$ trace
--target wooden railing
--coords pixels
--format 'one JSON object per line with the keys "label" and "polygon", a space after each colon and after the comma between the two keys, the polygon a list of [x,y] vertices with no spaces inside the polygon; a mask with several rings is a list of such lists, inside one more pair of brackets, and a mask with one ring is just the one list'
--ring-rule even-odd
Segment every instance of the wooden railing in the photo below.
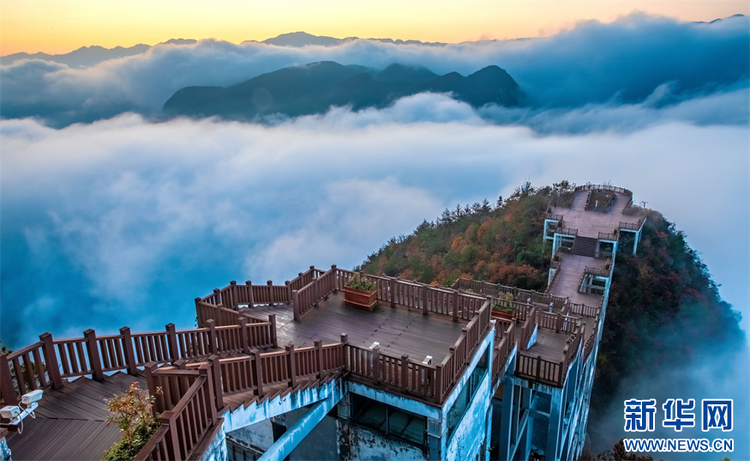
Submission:
{"label": "wooden railing", "polygon": [[578,234],[578,229],[573,228],[563,227],[564,228],[560,228],[556,229],[555,233],[558,234],[570,236],[577,236]]}
{"label": "wooden railing", "polygon": [[614,233],[612,233],[598,232],[598,240],[602,240],[617,241],[618,239],[618,234]]}
{"label": "wooden railing", "polygon": [[508,359],[513,349],[516,345],[516,337],[515,339],[516,325],[514,321],[507,324],[501,323],[496,319],[495,331],[496,333],[496,342],[493,357],[493,383],[500,377],[500,373]]}
{"label": "wooden railing", "polygon": [[575,187],[575,191],[577,191],[606,190],[624,194],[632,197],[633,193],[627,189],[615,186],[608,185],[586,184]]}
{"label": "wooden railing", "polygon": [[334,264],[329,271],[323,273],[299,290],[292,290],[292,300],[294,320],[299,321],[302,315],[307,312],[319,303],[323,299],[336,290],[344,287],[339,288],[338,270]]}
{"label": "wooden railing", "polygon": [[6,356],[0,354],[0,395],[5,405],[17,405],[19,395],[50,385],[60,389],[64,384],[63,379],[88,375],[97,380],[103,379],[105,373],[126,369],[131,374],[136,374],[138,369],[150,362],[159,363],[175,362],[180,359],[194,359],[216,354],[223,354],[247,351],[251,349],[276,347],[276,331],[275,316],[271,315],[267,322],[248,323],[244,317],[240,318],[238,325],[216,327],[213,320],[206,320],[207,327],[188,330],[177,331],[173,324],[167,324],[165,332],[131,333],[128,327],[121,328],[119,335],[97,336],[93,330],[84,331],[84,338],[54,340],[49,332],[40,336],[40,341]]}
{"label": "wooden railing", "polygon": [[638,223],[632,223],[621,221],[619,223],[619,228],[621,229],[625,229],[629,230],[638,231],[641,227],[643,223],[643,218],[641,218],[636,222]]}
{"label": "wooden railing", "polygon": [[142,449],[135,457],[133,461],[152,460],[187,460],[204,437],[218,420],[214,388],[214,377],[211,372],[211,365],[206,363],[193,370],[167,368],[157,369],[155,362],[146,367],[146,375],[150,394],[156,397],[154,411],[160,413],[161,426]]}
{"label": "wooden railing", "polygon": [[527,349],[529,341],[535,330],[537,326],[536,319],[536,307],[533,307],[529,313],[521,328],[521,331],[519,337],[519,350],[524,351]]}
{"label": "wooden railing", "polygon": [[550,313],[541,311],[537,311],[537,323],[538,327],[559,332],[572,334],[575,330],[578,323],[579,322],[575,319],[559,313]]}
{"label": "wooden railing", "polygon": [[584,273],[585,274],[589,274],[602,277],[609,277],[611,270],[609,269],[600,268],[588,266],[585,266]]}
{"label": "wooden railing", "polygon": [[[491,296],[501,302],[504,302],[503,295],[510,292],[513,296],[514,302],[512,303],[518,313],[529,299],[534,303],[539,303],[547,306],[552,302],[555,309],[562,309],[568,302],[568,298],[558,296],[531,290],[527,290],[480,281],[478,281],[462,278],[458,278],[452,286],[454,289],[463,290],[469,290],[475,293]],[[525,315],[521,314],[523,317],[516,317],[525,321]]]}
{"label": "wooden railing", "polygon": [[560,386],[564,381],[563,366],[562,362],[556,362],[547,360],[538,355],[533,356],[523,352],[519,352],[517,356],[516,369],[515,374],[521,377],[532,379],[544,383],[556,386]]}
{"label": "wooden railing", "polygon": [[292,291],[301,289],[310,284],[325,272],[312,267],[307,271],[302,273],[291,281],[286,281],[284,285],[274,285],[270,280],[264,285],[255,285],[249,280],[243,285],[238,285],[235,281],[231,281],[229,286],[220,289],[216,287],[211,294],[203,298],[196,298],[196,305],[200,302],[210,305],[222,307],[235,312],[242,305],[250,308],[254,306],[263,305],[288,304],[292,302]]}
{"label": "wooden railing", "polygon": [[586,304],[573,303],[569,303],[567,311],[572,314],[585,316],[590,317],[598,317],[600,311],[599,307],[584,305]]}

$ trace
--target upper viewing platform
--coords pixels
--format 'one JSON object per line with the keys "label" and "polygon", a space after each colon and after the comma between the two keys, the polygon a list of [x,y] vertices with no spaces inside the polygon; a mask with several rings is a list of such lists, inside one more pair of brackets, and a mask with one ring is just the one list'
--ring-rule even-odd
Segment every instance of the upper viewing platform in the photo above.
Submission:
{"label": "upper viewing platform", "polygon": [[[577,186],[573,191],[563,193],[560,197],[552,201],[548,210],[547,219],[557,223],[557,232],[562,234],[600,239],[616,240],[616,235],[620,230],[631,231],[636,231],[641,228],[643,221],[632,208],[632,192],[626,189],[605,185],[589,185]],[[546,234],[552,229],[547,228]]]}

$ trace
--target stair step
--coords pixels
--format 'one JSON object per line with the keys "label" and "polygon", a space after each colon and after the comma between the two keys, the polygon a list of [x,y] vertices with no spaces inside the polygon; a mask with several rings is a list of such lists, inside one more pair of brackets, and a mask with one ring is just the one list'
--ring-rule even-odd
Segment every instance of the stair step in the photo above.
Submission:
{"label": "stair step", "polygon": [[595,238],[585,237],[581,236],[577,236],[574,241],[573,247],[571,253],[574,254],[583,256],[594,257],[596,252],[596,248],[599,241]]}

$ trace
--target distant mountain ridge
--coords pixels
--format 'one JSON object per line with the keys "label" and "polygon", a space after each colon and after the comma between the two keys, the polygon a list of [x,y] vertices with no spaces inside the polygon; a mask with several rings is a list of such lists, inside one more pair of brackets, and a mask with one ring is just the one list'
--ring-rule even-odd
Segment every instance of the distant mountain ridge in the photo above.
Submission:
{"label": "distant mountain ridge", "polygon": [[345,66],[331,61],[326,61],[299,66],[289,67],[255,77],[242,83],[225,88],[217,87],[188,87],[178,90],[164,105],[164,115],[200,117],[219,116],[226,119],[252,120],[257,117],[274,114],[295,116],[324,113],[333,106],[350,106],[354,111],[370,107],[381,108],[389,105],[399,98],[424,92],[450,93],[453,98],[477,107],[492,103],[505,106],[517,106],[521,95],[518,85],[506,71],[494,65],[486,67],[466,77],[454,72],[440,76],[423,67],[392,64],[381,71],[353,64]]}
{"label": "distant mountain ridge", "polygon": [[[325,36],[318,36],[302,32],[294,32],[282,34],[276,37],[263,40],[262,43],[278,46],[297,47],[312,46],[338,46],[352,41],[359,40],[375,41],[400,45],[416,45],[439,46],[445,46],[447,43],[437,42],[423,42],[416,40],[405,40],[385,38],[370,38],[362,39],[358,37],[347,37],[342,39]],[[247,41],[242,43],[254,42],[252,41]]]}
{"label": "distant mountain ridge", "polygon": [[[99,46],[85,46],[73,51],[69,53],[53,55],[41,52],[32,54],[22,52],[1,57],[2,64],[7,65],[25,59],[38,59],[67,65],[72,68],[76,68],[89,67],[111,59],[115,59],[142,54],[152,48],[150,45],[142,44],[138,44],[131,47],[126,48],[119,46],[110,49]],[[197,40],[189,39],[172,39],[158,44],[189,45],[197,43]]]}
{"label": "distant mountain ridge", "polygon": [[[144,53],[153,47],[145,44],[138,44],[131,47],[124,47],[118,46],[110,49],[100,46],[84,46],[71,52],[62,54],[32,53],[20,52],[0,57],[0,64],[9,65],[24,59],[37,59],[65,64],[72,68],[79,68],[92,66],[108,60],[132,56]],[[446,43],[434,42],[423,42],[415,40],[405,40],[384,38],[380,39],[375,38],[363,39],[356,37],[349,37],[341,39],[332,37],[314,35],[303,32],[295,32],[284,34],[258,42],[254,40],[244,41],[240,44],[253,43],[260,43],[277,46],[288,47],[301,47],[313,45],[331,47],[357,40],[365,40],[404,45],[446,46]],[[193,45],[199,40],[179,38],[160,43],[154,46],[167,44],[176,45]]]}

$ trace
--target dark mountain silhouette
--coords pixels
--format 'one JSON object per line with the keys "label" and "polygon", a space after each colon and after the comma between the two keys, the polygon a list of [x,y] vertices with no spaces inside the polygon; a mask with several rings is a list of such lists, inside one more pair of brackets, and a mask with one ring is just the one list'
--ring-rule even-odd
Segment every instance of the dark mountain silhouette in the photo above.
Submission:
{"label": "dark mountain silhouette", "polygon": [[248,119],[277,113],[289,116],[294,116],[323,113],[333,106],[350,106],[354,111],[369,107],[385,107],[402,97],[424,92],[450,93],[454,99],[466,102],[476,107],[492,103],[508,106],[517,105],[520,92],[517,84],[508,73],[496,66],[489,66],[467,77],[454,72],[440,76],[423,67],[393,64],[380,71],[356,65],[345,66],[334,62],[320,62],[311,64],[286,68],[259,76],[237,85],[226,88],[210,87],[187,87],[176,92],[164,105],[164,114],[172,116],[183,115],[197,117],[219,116],[229,119]]}

